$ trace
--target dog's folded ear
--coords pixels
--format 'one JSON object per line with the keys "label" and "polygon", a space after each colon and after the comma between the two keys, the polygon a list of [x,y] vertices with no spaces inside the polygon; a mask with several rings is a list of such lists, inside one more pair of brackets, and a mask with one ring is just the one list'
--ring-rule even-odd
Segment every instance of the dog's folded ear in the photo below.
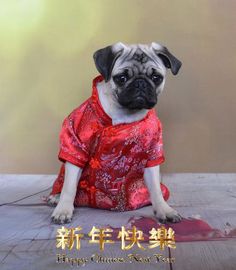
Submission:
{"label": "dog's folded ear", "polygon": [[177,59],[174,55],[171,54],[167,48],[157,43],[153,42],[151,45],[151,46],[158,57],[160,57],[164,64],[166,68],[170,68],[172,73],[172,74],[176,75],[177,74],[179,70],[182,65],[181,61]]}
{"label": "dog's folded ear", "polygon": [[123,43],[119,42],[119,43],[114,44],[98,50],[93,54],[93,58],[97,69],[100,74],[102,75],[106,82],[110,79],[112,70],[116,60],[121,54],[123,50],[125,45]]}

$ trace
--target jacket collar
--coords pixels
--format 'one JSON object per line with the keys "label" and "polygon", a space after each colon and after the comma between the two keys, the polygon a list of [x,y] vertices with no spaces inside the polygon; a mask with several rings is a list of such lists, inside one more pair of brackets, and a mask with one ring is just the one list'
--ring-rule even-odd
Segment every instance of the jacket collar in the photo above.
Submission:
{"label": "jacket collar", "polygon": [[107,124],[112,125],[112,119],[104,110],[100,102],[98,94],[97,85],[100,82],[104,80],[104,78],[100,75],[93,79],[92,88],[92,103],[95,110],[99,117],[103,119]]}

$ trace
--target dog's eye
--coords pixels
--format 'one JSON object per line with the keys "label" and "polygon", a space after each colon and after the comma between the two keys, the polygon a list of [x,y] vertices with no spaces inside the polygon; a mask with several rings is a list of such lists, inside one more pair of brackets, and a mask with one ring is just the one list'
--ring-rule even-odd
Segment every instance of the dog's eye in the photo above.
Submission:
{"label": "dog's eye", "polygon": [[159,84],[163,81],[163,77],[162,76],[157,74],[153,74],[151,77],[152,81],[156,84]]}
{"label": "dog's eye", "polygon": [[125,74],[120,74],[122,75],[118,75],[114,76],[114,81],[118,84],[122,85],[123,84],[128,80],[128,76]]}

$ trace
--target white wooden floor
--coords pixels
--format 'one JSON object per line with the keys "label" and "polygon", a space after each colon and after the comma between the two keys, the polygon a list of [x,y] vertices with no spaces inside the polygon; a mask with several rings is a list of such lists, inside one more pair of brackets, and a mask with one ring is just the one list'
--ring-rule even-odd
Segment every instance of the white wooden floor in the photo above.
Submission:
{"label": "white wooden floor", "polygon": [[[88,244],[87,239],[83,240],[80,251],[73,250],[68,253],[70,257],[89,257],[97,252],[105,257],[126,257],[129,253],[138,254],[143,257],[158,253],[175,258],[175,262],[171,264],[158,262],[144,263],[137,262],[129,263],[100,263],[88,262],[82,269],[146,269],[211,270],[236,270],[236,174],[164,174],[163,181],[169,188],[171,193],[169,204],[175,208],[186,218],[179,224],[169,225],[176,231],[176,249],[166,249],[162,253],[158,248],[154,251],[143,251],[136,247],[128,251],[121,251],[119,242],[105,246],[105,250],[102,254],[96,244]],[[0,250],[1,270],[13,269],[18,270],[71,269],[69,264],[56,264],[56,253],[64,253],[55,247],[56,230],[62,226],[50,223],[50,216],[53,210],[43,202],[42,197],[49,194],[55,175],[0,175]],[[101,228],[110,226],[116,228],[133,224],[138,225],[140,229],[147,230],[149,222],[154,222],[151,205],[138,210],[121,213],[85,208],[76,208],[72,224],[65,227],[73,227],[82,226],[84,234],[88,233],[93,225]],[[73,269],[78,269],[75,265]]]}

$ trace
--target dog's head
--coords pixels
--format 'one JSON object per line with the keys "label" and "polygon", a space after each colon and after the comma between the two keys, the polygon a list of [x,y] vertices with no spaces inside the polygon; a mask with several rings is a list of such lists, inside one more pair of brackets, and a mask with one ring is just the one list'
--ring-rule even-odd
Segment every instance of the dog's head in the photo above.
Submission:
{"label": "dog's head", "polygon": [[158,100],[158,96],[162,91],[164,87],[166,75],[166,69],[170,69],[175,76],[178,72],[182,63],[173,55],[169,52],[167,48],[159,44],[154,42],[149,45],[139,44],[128,45],[120,42],[100,49],[94,53],[93,57],[95,62],[96,68],[106,81],[110,83],[112,93],[119,104],[125,108],[134,110],[145,109],[150,109],[154,107]]}

